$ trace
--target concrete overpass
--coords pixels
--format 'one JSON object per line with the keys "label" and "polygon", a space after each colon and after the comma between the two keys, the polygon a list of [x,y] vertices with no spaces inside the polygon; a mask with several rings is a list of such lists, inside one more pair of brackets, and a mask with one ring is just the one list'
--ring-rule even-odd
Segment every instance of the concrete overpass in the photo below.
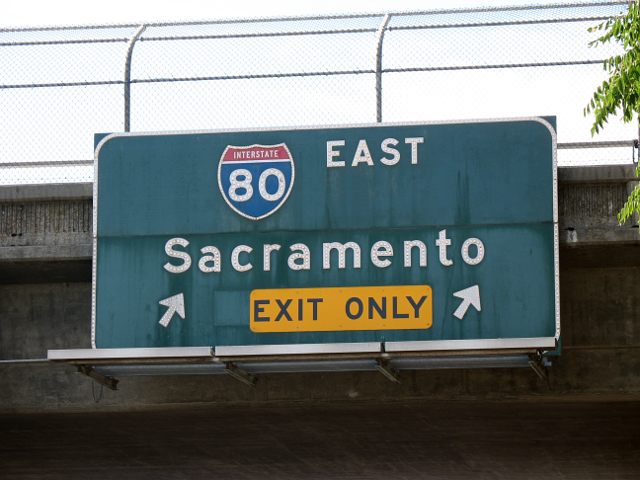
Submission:
{"label": "concrete overpass", "polygon": [[[401,372],[399,385],[374,372],[264,374],[252,388],[228,376],[147,376],[123,378],[116,392],[103,388],[69,366],[45,361],[47,349],[90,347],[92,189],[90,184],[1,187],[0,192],[0,408],[0,461],[10,478],[23,478],[46,471],[54,478],[95,474],[101,479],[122,476],[179,478],[182,473],[194,478],[216,472],[227,478],[252,478],[266,474],[283,478],[337,476],[348,478],[425,478],[425,472],[442,477],[513,478],[517,471],[525,476],[637,478],[640,467],[640,428],[637,412],[640,405],[640,238],[636,226],[618,226],[615,217],[633,182],[632,166],[560,168],[559,193],[562,355],[553,361],[546,381],[527,369],[438,369]],[[37,466],[30,459],[44,451]]]}
{"label": "concrete overpass", "polygon": [[[265,376],[252,390],[229,379],[145,377],[122,382],[119,392],[104,392],[103,404],[123,408],[133,405],[210,401],[259,401],[270,399],[304,400],[317,397],[325,399],[358,398],[403,398],[433,395],[548,395],[585,393],[634,394],[640,391],[640,373],[636,367],[640,343],[638,283],[640,279],[640,238],[636,227],[617,225],[615,214],[625,200],[633,178],[632,166],[561,168],[559,172],[559,197],[561,288],[562,353],[550,370],[549,386],[528,371],[510,370],[478,370],[423,371],[410,373],[402,384],[393,387],[376,374],[362,373],[326,375],[296,374]],[[71,368],[43,361],[49,348],[89,348],[92,202],[90,184],[3,187],[0,191],[0,316],[2,323],[1,353],[3,376],[11,387],[0,392],[0,408],[23,410],[66,407],[91,408],[94,400],[86,395],[86,379],[76,375]],[[36,380],[37,393],[32,382],[24,382],[26,377]]]}

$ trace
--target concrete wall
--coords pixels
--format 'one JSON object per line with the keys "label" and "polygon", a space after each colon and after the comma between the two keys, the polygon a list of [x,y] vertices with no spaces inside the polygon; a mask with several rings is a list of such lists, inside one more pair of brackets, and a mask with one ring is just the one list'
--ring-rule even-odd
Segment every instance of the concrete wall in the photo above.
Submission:
{"label": "concrete wall", "polygon": [[[390,399],[396,400],[420,397],[449,398],[499,398],[527,395],[546,397],[581,394],[640,394],[640,299],[636,293],[640,278],[640,265],[612,268],[601,266],[586,267],[572,266],[561,269],[561,307],[563,351],[549,370],[549,386],[528,369],[490,369],[401,372],[401,385],[391,383],[378,373],[278,374],[260,376],[255,387],[248,387],[227,376],[141,377],[127,377],[121,380],[118,391],[103,390],[100,404],[93,403],[100,394],[101,388],[69,366],[44,363],[0,364],[3,387],[0,391],[0,410],[127,408],[189,402],[236,402]],[[43,358],[49,348],[87,348],[89,340],[90,283],[44,283],[27,285],[0,285],[0,355],[4,358]],[[572,255],[563,249],[564,256]]]}
{"label": "concrete wall", "polygon": [[[255,387],[248,387],[227,376],[125,377],[115,392],[102,388],[70,367],[41,361],[49,348],[89,348],[90,314],[90,259],[87,247],[90,241],[90,198],[64,198],[64,191],[56,191],[55,198],[34,198],[23,192],[0,192],[0,261],[0,379],[0,411],[115,408],[126,409],[195,402],[224,403],[279,401],[378,400],[400,400],[412,398],[500,398],[531,395],[542,398],[579,395],[640,396],[640,300],[637,287],[640,283],[640,244],[636,227],[619,227],[612,217],[626,198],[631,168],[561,169],[559,199],[561,242],[561,314],[563,353],[549,370],[549,384],[527,369],[500,369],[409,371],[400,373],[401,384],[391,383],[379,373],[279,374],[261,375]],[[29,258],[27,249],[43,254],[49,248],[49,257],[38,255]],[[51,221],[58,211],[62,221]],[[8,221],[9,211],[15,220]]]}

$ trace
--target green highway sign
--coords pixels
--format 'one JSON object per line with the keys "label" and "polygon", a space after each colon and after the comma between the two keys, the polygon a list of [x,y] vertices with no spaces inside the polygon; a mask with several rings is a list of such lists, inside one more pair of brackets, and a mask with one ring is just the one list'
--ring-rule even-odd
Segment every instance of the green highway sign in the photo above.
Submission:
{"label": "green highway sign", "polygon": [[559,336],[558,268],[555,119],[529,118],[509,120],[396,125],[392,124],[273,130],[132,134],[97,136],[94,205],[94,268],[92,336],[94,347],[107,348],[188,346],[240,347],[248,351],[266,346],[333,345],[346,352],[356,344],[383,341],[388,351],[553,348]]}

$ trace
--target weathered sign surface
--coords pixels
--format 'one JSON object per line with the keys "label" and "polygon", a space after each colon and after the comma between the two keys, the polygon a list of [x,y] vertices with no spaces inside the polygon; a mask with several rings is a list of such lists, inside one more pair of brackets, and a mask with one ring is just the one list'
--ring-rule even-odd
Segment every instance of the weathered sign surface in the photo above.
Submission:
{"label": "weathered sign surface", "polygon": [[147,134],[112,134],[101,139],[96,150],[94,294],[93,336],[96,347],[233,346],[385,342],[393,349],[451,349],[552,347],[559,333],[557,268],[555,132],[548,119],[534,118],[501,121],[315,128],[311,129]]}

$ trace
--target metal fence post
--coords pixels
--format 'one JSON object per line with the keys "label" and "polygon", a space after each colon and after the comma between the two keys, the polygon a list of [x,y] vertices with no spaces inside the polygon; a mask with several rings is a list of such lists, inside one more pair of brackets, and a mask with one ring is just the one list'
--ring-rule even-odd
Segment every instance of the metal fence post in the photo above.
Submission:
{"label": "metal fence post", "polygon": [[376,123],[382,123],[382,53],[384,36],[392,14],[385,14],[383,20],[376,33],[376,111]]}
{"label": "metal fence post", "polygon": [[125,63],[124,90],[124,132],[130,132],[130,114],[131,100],[130,96],[131,64],[133,49],[136,43],[146,28],[146,25],[142,24],[129,41],[127,51]]}

